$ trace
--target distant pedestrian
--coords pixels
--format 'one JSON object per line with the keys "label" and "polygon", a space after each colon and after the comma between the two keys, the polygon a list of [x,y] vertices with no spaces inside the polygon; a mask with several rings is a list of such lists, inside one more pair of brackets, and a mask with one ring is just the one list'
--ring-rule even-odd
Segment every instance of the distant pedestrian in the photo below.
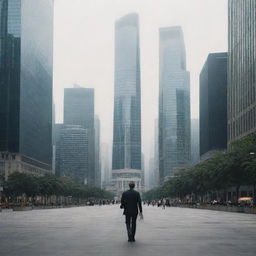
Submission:
{"label": "distant pedestrian", "polygon": [[142,219],[143,218],[141,200],[140,193],[134,190],[135,184],[134,182],[130,182],[129,185],[130,189],[124,192],[122,195],[120,208],[124,209],[123,215],[124,214],[126,218],[125,223],[126,221],[126,225],[128,237],[128,241],[131,242],[135,242],[136,224],[137,217],[138,213],[138,208],[139,208],[140,215]]}

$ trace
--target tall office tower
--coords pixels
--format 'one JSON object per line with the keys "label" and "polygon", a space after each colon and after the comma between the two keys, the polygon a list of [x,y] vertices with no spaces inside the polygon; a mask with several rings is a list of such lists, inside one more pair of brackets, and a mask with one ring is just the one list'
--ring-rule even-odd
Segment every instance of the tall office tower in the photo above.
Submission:
{"label": "tall office tower", "polygon": [[185,49],[182,29],[179,27],[167,27],[165,28],[160,28],[160,40],[159,44],[160,56],[159,76],[160,81],[159,90],[159,161],[160,183],[175,175],[175,173],[187,167],[190,163],[190,80],[189,72],[186,69],[186,62]]}
{"label": "tall office tower", "polygon": [[191,163],[192,165],[196,165],[199,161],[200,160],[199,147],[199,119],[191,119]]}
{"label": "tall office tower", "polygon": [[65,88],[64,93],[64,125],[79,125],[83,128],[87,130],[88,136],[88,148],[89,146],[88,155],[89,162],[88,165],[89,170],[88,174],[87,181],[89,185],[94,186],[95,184],[95,142],[94,119],[94,89],[90,88],[82,88],[76,85],[75,84],[74,88]]}
{"label": "tall office tower", "polygon": [[101,166],[100,149],[100,120],[98,116],[96,114],[95,119],[95,186],[97,187],[101,187]]}
{"label": "tall office tower", "polygon": [[68,176],[72,178],[77,182],[81,184],[87,184],[88,170],[88,137],[87,130],[78,125],[69,125],[57,124],[55,128],[56,136],[56,174],[60,176]]}
{"label": "tall office tower", "polygon": [[149,160],[149,164],[147,176],[146,180],[145,184],[146,182],[146,190],[149,190],[154,188],[155,186],[155,171],[154,164],[155,160],[154,157],[151,157]]}
{"label": "tall office tower", "polygon": [[93,129],[94,127],[94,89],[92,88],[85,88],[79,87],[76,85],[74,85],[74,88],[65,88],[64,91],[64,124],[77,125],[81,125],[83,128],[88,129]]}
{"label": "tall office tower", "polygon": [[114,122],[113,145],[113,150],[112,169],[141,169],[141,108],[140,75],[140,64],[139,33],[138,14],[130,14],[121,18],[115,23],[115,75],[114,108]]}
{"label": "tall office tower", "polygon": [[56,123],[54,126],[53,132],[54,134],[54,141],[53,141],[55,148],[55,173],[57,176],[61,176],[60,161],[61,161],[60,157],[60,153],[61,147],[60,149],[61,135],[61,130],[63,129],[64,125],[65,124],[60,123]]}
{"label": "tall office tower", "polygon": [[229,0],[229,43],[228,66],[228,126],[228,142],[231,142],[242,137],[256,132],[256,98],[255,87],[256,67],[256,45],[255,41],[256,35],[256,19],[255,15],[256,11],[256,1]]}
{"label": "tall office tower", "polygon": [[54,130],[55,128],[55,105],[53,102],[52,109],[52,170],[53,174],[55,174],[55,170],[56,158],[56,149],[55,134]]}
{"label": "tall office tower", "polygon": [[53,42],[53,0],[0,0],[0,111],[0,164],[2,169],[6,167],[6,161],[10,161],[10,168],[5,170],[6,179],[10,172],[20,171],[21,172],[31,172],[37,174],[42,174],[51,170],[52,166],[52,88]]}
{"label": "tall office tower", "polygon": [[141,169],[141,116],[140,61],[139,32],[138,14],[132,13],[120,18],[115,24],[115,78],[114,101],[113,149],[112,160],[112,180],[115,185],[115,192],[117,196],[121,195],[122,191],[128,189],[128,185],[129,181],[134,180],[139,191],[143,189],[143,173]]}
{"label": "tall office tower", "polygon": [[159,119],[155,119],[155,123],[154,140],[154,170],[153,181],[152,183],[154,187],[160,186],[159,185],[159,129],[158,125],[159,123]]}
{"label": "tall office tower", "polygon": [[222,151],[226,149],[227,145],[227,53],[214,53],[209,55],[200,74],[200,154],[201,160],[207,159],[213,155],[215,151]]}
{"label": "tall office tower", "polygon": [[142,178],[142,184],[141,182],[142,186],[146,187],[145,186],[145,157],[144,153],[142,153],[141,158],[141,164]]}
{"label": "tall office tower", "polygon": [[100,149],[101,157],[101,170],[102,182],[102,186],[105,187],[110,184],[111,180],[111,167],[109,149],[109,145],[105,143],[102,143],[101,146],[101,151]]}

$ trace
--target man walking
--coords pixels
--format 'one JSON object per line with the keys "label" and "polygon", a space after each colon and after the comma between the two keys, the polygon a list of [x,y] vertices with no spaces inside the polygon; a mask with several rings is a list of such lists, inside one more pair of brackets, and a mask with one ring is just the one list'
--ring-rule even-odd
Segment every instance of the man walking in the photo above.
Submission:
{"label": "man walking", "polygon": [[136,223],[138,212],[138,208],[139,208],[140,215],[142,219],[143,218],[142,211],[141,198],[139,192],[138,192],[134,190],[135,184],[134,182],[130,182],[129,185],[130,189],[122,193],[121,204],[120,208],[124,208],[124,214],[126,218],[126,224],[128,236],[128,241],[131,242],[135,242]]}

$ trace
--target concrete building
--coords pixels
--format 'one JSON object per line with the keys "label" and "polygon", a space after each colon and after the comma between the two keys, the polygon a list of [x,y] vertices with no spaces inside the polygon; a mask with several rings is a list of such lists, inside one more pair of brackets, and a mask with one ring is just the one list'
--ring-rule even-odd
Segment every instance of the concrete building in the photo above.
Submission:
{"label": "concrete building", "polygon": [[[0,148],[1,162],[1,168],[8,170],[6,178],[11,171],[27,172],[28,169],[33,170],[35,174],[51,172],[52,168],[52,81],[53,59],[53,0],[47,0],[29,1],[15,0],[1,0],[0,5],[0,114]],[[36,20],[34,13],[36,13]]]}
{"label": "concrete building", "polygon": [[[139,23],[138,14],[132,13],[120,18],[115,24],[115,77],[114,100],[113,150],[112,159],[112,174],[114,190],[118,196],[127,186],[123,186],[129,181],[133,180],[137,182],[141,185],[143,181],[141,153],[141,114],[140,61],[139,32]],[[120,185],[121,179],[124,184]]]}
{"label": "concrete building", "polygon": [[96,177],[95,170],[95,131],[94,127],[95,123],[94,116],[95,118],[94,107],[94,89],[90,88],[82,88],[75,84],[74,88],[65,88],[64,93],[64,125],[79,125],[83,128],[87,130],[88,138],[88,146],[90,150],[88,150],[88,170],[89,168],[88,174],[87,181],[89,185],[94,186],[96,181],[95,182]]}
{"label": "concrete building", "polygon": [[181,27],[168,27],[164,28],[160,28],[159,55],[159,122],[159,166],[160,182],[161,184],[181,170],[188,167],[190,163],[190,80],[190,76],[186,69],[186,58],[183,34]]}
{"label": "concrete building", "polygon": [[77,182],[81,184],[87,184],[88,182],[89,171],[88,167],[88,151],[90,150],[88,147],[88,135],[87,130],[78,125],[70,125],[56,124],[55,130],[56,144],[56,174],[60,176],[68,176],[72,178]]}
{"label": "concrete building", "polygon": [[207,158],[211,151],[221,151],[226,150],[227,144],[227,53],[214,53],[209,55],[200,74],[200,156],[202,160],[206,157]]}
{"label": "concrete building", "polygon": [[245,136],[256,132],[256,94],[255,90],[256,64],[256,60],[255,56],[256,52],[255,34],[256,28],[256,19],[255,15],[256,11],[256,1],[229,0],[229,37],[228,72],[228,140],[229,143]]}
{"label": "concrete building", "polygon": [[118,170],[112,170],[112,187],[111,189],[115,194],[118,198],[121,198],[122,193],[127,190],[129,189],[129,183],[130,181],[134,181],[135,183],[135,189],[141,193],[145,191],[145,189],[143,183],[143,172],[142,170],[130,169],[122,169]]}

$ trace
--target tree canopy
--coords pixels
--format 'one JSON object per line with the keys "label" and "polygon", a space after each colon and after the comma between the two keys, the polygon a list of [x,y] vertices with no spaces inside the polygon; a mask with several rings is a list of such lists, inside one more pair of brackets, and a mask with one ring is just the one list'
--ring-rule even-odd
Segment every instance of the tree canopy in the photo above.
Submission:
{"label": "tree canopy", "polygon": [[256,135],[248,136],[236,141],[230,145],[230,150],[227,152],[220,153],[210,159],[200,163],[184,171],[178,173],[162,185],[162,186],[149,191],[144,194],[144,198],[147,200],[159,199],[164,197],[183,198],[187,195],[203,195],[210,192],[216,191],[225,190],[232,186],[236,187],[238,192],[241,185],[256,185]]}

